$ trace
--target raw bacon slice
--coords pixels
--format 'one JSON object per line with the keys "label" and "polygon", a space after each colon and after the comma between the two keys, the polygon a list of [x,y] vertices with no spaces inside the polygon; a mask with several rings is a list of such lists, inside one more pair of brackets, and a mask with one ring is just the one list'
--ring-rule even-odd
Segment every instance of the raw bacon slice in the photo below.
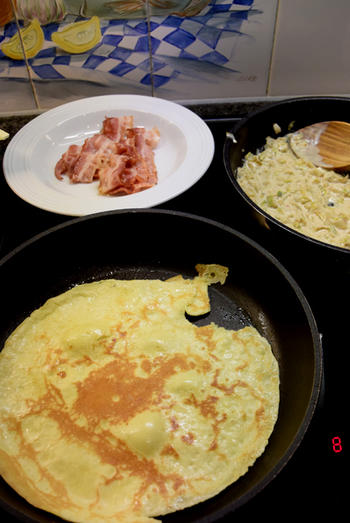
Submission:
{"label": "raw bacon slice", "polygon": [[55,169],[55,174],[58,179],[62,179],[62,174],[66,173],[72,183],[90,183],[97,178],[97,172],[100,166],[110,154],[115,154],[116,144],[104,135],[95,135],[86,139],[83,146],[71,145],[66,153],[64,153],[58,162]]}
{"label": "raw bacon slice", "polygon": [[101,133],[103,134],[112,140],[116,142],[122,142],[125,135],[126,130],[133,127],[133,116],[123,116],[118,118],[112,117],[106,117],[103,122],[102,127]]}
{"label": "raw bacon slice", "polygon": [[102,135],[95,135],[84,142],[81,152],[73,167],[70,178],[73,183],[91,183],[93,180],[98,178],[98,171],[105,162],[108,161],[109,156],[115,154],[115,144],[108,138]]}
{"label": "raw bacon slice", "polygon": [[122,177],[125,170],[125,167],[128,160],[128,155],[113,155],[109,160],[104,167],[99,170],[99,190],[101,194],[111,194],[118,189],[122,189],[124,186],[124,181]]}
{"label": "raw bacon slice", "polygon": [[74,145],[70,145],[66,153],[63,154],[61,158],[57,163],[55,169],[55,176],[62,181],[64,173],[70,174],[81,152],[82,146]]}
{"label": "raw bacon slice", "polygon": [[149,188],[156,184],[158,179],[153,150],[159,142],[160,134],[156,127],[147,130],[143,127],[133,127],[133,116],[123,116],[118,118],[114,117],[106,117],[103,122],[101,132],[85,140],[82,146],[71,145],[56,164],[55,175],[61,181],[64,173],[68,176],[71,183],[90,183],[95,180],[99,180],[99,193],[105,195],[119,195],[132,194]]}
{"label": "raw bacon slice", "polygon": [[128,129],[125,142],[134,149],[134,153],[126,167],[127,167],[128,180],[133,179],[133,181],[135,192],[152,187],[157,181],[157,172],[154,160],[154,153],[149,141],[147,139],[147,132],[145,128],[137,127],[139,128]]}

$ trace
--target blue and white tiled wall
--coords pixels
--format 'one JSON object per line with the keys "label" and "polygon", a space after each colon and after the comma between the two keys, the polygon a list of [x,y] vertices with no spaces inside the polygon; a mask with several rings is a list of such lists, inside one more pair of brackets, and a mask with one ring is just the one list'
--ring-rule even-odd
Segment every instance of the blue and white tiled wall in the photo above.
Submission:
{"label": "blue and white tiled wall", "polygon": [[[120,94],[131,93],[151,95],[182,102],[230,101],[313,94],[331,94],[350,95],[349,62],[349,39],[350,2],[345,0],[119,0],[106,2],[95,0],[66,0],[67,13],[63,21],[43,25],[45,40],[41,51],[29,61],[29,71],[24,62],[8,59],[0,50],[0,113],[23,112],[42,110],[79,98],[104,94]],[[82,54],[70,54],[56,47],[51,40],[51,34],[71,23],[95,14],[100,17],[102,38],[92,50]],[[16,24],[12,22],[0,28],[0,45],[16,32]]]}

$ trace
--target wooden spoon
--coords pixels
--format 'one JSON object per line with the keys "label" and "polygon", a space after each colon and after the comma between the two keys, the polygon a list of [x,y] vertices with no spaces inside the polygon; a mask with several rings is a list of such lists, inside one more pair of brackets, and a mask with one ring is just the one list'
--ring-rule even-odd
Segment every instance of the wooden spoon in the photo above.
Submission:
{"label": "wooden spoon", "polygon": [[350,123],[339,121],[326,121],[310,125],[301,129],[290,135],[289,140],[289,144],[294,153],[299,157],[312,162],[316,165],[328,169],[345,170],[349,170],[350,166]]}

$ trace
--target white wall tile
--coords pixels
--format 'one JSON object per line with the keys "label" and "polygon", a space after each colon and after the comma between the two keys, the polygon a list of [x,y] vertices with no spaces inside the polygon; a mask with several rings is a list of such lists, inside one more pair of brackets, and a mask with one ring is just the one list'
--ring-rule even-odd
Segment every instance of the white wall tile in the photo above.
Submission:
{"label": "white wall tile", "polygon": [[272,96],[340,94],[350,94],[350,0],[279,0],[278,18],[269,89],[268,94]]}

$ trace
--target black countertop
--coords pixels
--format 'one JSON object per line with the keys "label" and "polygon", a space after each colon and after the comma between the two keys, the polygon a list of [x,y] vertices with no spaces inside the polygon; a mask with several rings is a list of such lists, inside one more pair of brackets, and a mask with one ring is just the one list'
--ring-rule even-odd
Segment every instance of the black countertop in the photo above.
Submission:
{"label": "black countertop", "polygon": [[[339,516],[345,506],[345,484],[341,474],[345,468],[346,443],[344,412],[345,405],[344,390],[340,383],[346,383],[345,367],[342,363],[347,347],[347,315],[342,300],[349,295],[350,285],[347,271],[346,279],[339,273],[336,279],[321,271],[322,262],[308,258],[303,260],[303,252],[291,252],[290,246],[284,245],[280,238],[258,224],[233,189],[231,182],[225,172],[222,156],[225,134],[244,113],[247,107],[243,106],[230,112],[228,106],[219,117],[206,108],[202,113],[215,138],[215,155],[210,168],[196,184],[184,193],[158,208],[176,210],[207,217],[230,226],[251,238],[271,252],[287,269],[301,287],[313,311],[323,342],[325,365],[324,383],[319,404],[310,426],[301,444],[287,465],[273,482],[246,505],[237,510],[233,516],[237,522],[264,513],[264,517],[275,522],[286,515],[319,517],[329,512]],[[0,238],[0,256],[4,255],[20,244],[38,233],[72,218],[45,211],[32,206],[19,198],[8,186],[1,171],[0,182],[1,219]],[[10,119],[0,117],[0,127],[13,134],[32,118],[23,116]],[[333,452],[331,439],[336,436],[342,437],[343,449],[341,453]],[[0,153],[1,159],[8,142],[0,142]],[[17,521],[11,516],[7,516],[4,511],[3,517],[9,521]]]}

